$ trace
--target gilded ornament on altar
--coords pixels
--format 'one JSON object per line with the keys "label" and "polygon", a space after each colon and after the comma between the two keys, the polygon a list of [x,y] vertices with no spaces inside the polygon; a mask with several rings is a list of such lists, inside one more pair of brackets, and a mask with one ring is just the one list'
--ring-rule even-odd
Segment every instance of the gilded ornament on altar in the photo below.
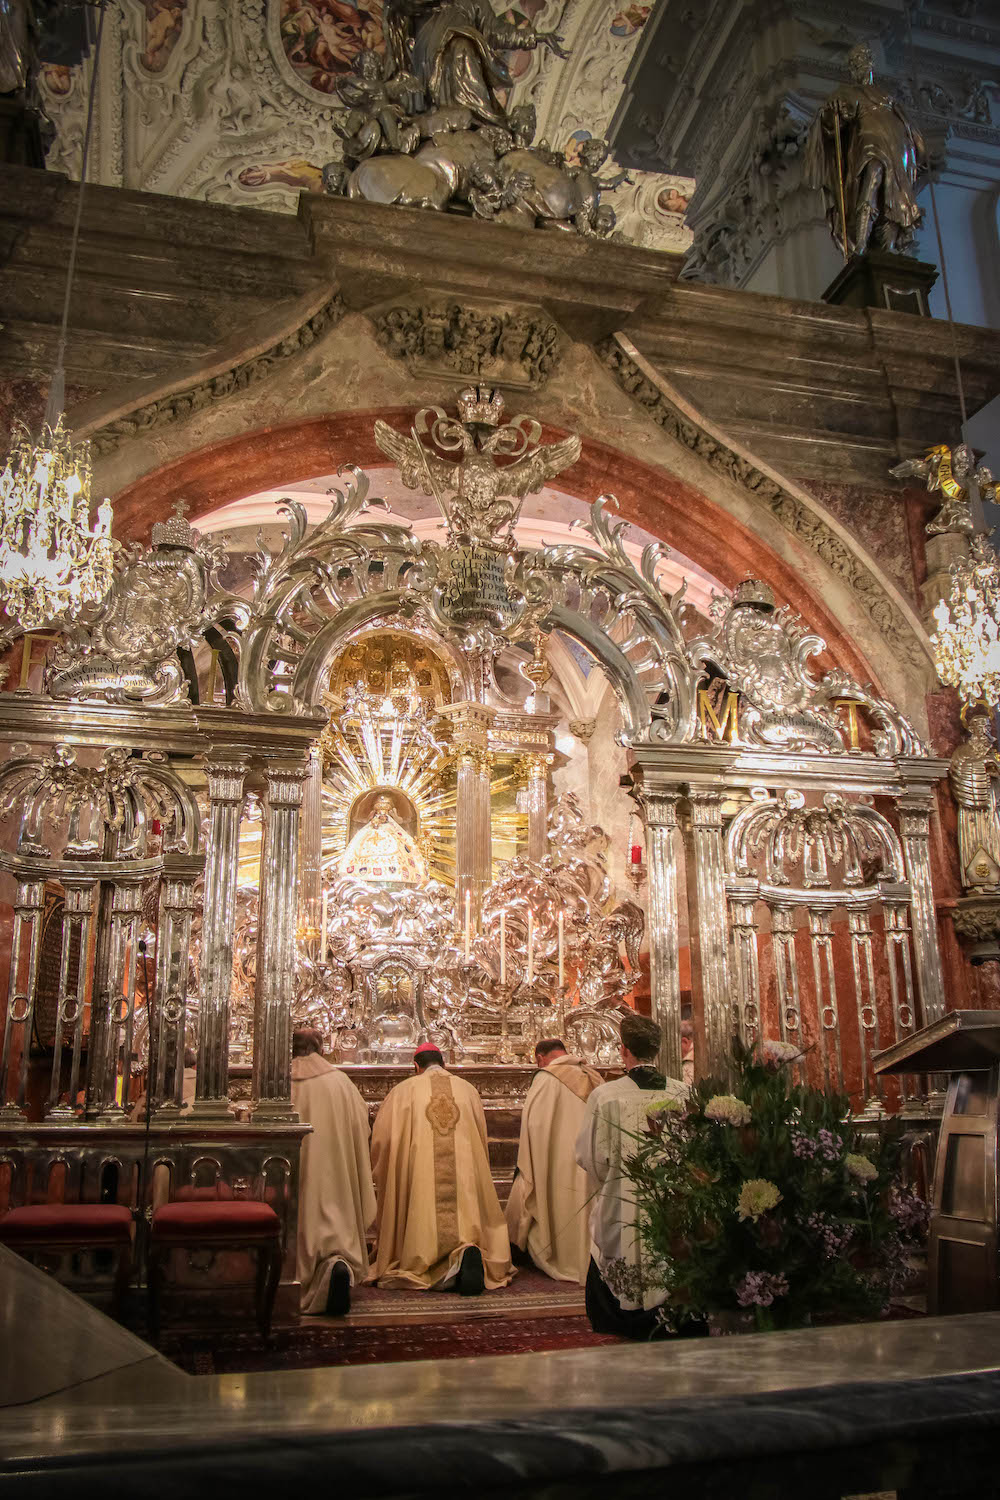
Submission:
{"label": "gilded ornament on altar", "polygon": [[990,716],[981,710],[969,714],[966,724],[966,737],[953,754],[949,768],[949,780],[958,811],[959,864],[963,889],[967,891],[996,891],[1000,883],[1000,766],[990,727]]}

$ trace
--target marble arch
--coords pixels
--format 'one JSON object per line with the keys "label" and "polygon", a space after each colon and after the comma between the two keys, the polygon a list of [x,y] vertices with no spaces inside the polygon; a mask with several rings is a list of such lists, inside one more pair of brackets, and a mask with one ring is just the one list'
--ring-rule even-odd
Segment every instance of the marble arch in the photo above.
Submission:
{"label": "marble arch", "polygon": [[[926,722],[927,672],[901,659],[890,662],[871,622],[846,585],[803,550],[801,567],[789,556],[788,535],[761,508],[754,530],[731,511],[723,482],[705,465],[702,488],[660,466],[584,435],[580,461],[560,477],[560,488],[588,503],[605,491],[617,495],[620,516],[677,548],[708,569],[727,587],[734,587],[747,573],[768,578],[775,590],[826,640],[829,663],[888,692],[919,725]],[[113,495],[118,534],[137,539],[179,499],[190,504],[192,519],[261,489],[275,489],[313,474],[329,473],[345,462],[362,467],[384,464],[371,435],[376,415],[397,426],[412,419],[411,406],[339,412],[266,426],[193,449],[132,480]],[[564,435],[568,429],[544,423],[548,440]]]}

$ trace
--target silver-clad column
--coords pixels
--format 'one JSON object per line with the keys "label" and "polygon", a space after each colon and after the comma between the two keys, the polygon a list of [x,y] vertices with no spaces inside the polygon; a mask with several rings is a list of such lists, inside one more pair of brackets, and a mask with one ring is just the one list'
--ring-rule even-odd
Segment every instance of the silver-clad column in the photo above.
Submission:
{"label": "silver-clad column", "polygon": [[467,746],[459,750],[456,795],[456,841],[457,889],[459,920],[464,921],[465,892],[469,890],[471,911],[474,918],[478,915],[483,893],[490,880],[492,854],[491,843],[490,771],[489,753],[483,748]]}
{"label": "silver-clad column", "polygon": [[261,875],[254,1030],[253,1121],[294,1118],[291,1100],[291,1008],[295,990],[295,976],[298,885],[299,821],[307,770],[302,768],[267,768]]}
{"label": "silver-clad column", "polygon": [[660,1059],[662,1069],[668,1077],[679,1079],[683,1076],[681,1040],[681,1007],[678,941],[679,923],[676,839],[678,794],[644,790],[638,794],[646,823],[649,903],[649,931],[652,1017],[660,1024],[662,1039]]}
{"label": "silver-clad column", "polygon": [[183,1100],[183,1081],[187,1004],[187,988],[191,926],[195,903],[194,887],[200,861],[197,857],[168,855],[162,884],[157,947],[157,967],[153,1024],[150,1029],[150,1059],[149,1084],[156,1109],[170,1115],[179,1113]]}
{"label": "silver-clad column", "polygon": [[[0,1120],[11,1122],[25,1119],[26,1084],[40,950],[41,920],[44,903],[44,880],[19,880],[14,903],[14,921],[11,948],[7,1007],[0,1067]],[[16,1055],[16,1070],[11,1067]]]}
{"label": "silver-clad column", "polygon": [[938,942],[936,910],[931,878],[929,845],[931,813],[934,805],[932,791],[913,789],[897,799],[901,834],[910,886],[910,903],[919,995],[922,1009],[922,1024],[927,1025],[944,1015],[946,1007],[942,969]]}
{"label": "silver-clad column", "polygon": [[464,923],[465,895],[469,891],[471,916],[478,919],[482,895],[492,876],[492,832],[490,794],[490,760],[488,737],[492,711],[479,703],[464,702],[446,706],[442,713],[452,721],[454,750],[457,766],[456,789],[456,916],[459,924]]}
{"label": "silver-clad column", "polygon": [[197,1078],[193,1114],[201,1119],[228,1118],[228,1065],[229,1019],[236,906],[239,830],[247,770],[241,762],[220,760],[206,764],[210,807],[205,867]]}
{"label": "silver-clad column", "polygon": [[303,927],[314,928],[319,927],[323,883],[322,874],[322,801],[323,765],[321,751],[315,746],[309,756],[302,803],[299,839],[299,865],[300,871],[299,916]]}
{"label": "silver-clad column", "polygon": [[[695,1024],[705,1051],[698,1060],[699,1072],[727,1076],[734,1030],[733,1005],[728,972],[729,923],[724,877],[724,853],[722,792],[690,787],[688,793],[689,878],[688,883],[693,992],[696,998]],[[697,1009],[698,998],[701,1006],[700,1027]]]}
{"label": "silver-clad column", "polygon": [[[45,1113],[45,1119],[77,1119],[76,1101],[80,1080],[83,1032],[88,976],[86,959],[99,882],[66,875],[63,879],[64,894],[57,1015],[49,1095]],[[68,1046],[70,1053],[67,1087],[62,1091],[63,1053]],[[71,969],[75,969],[71,986]]]}
{"label": "silver-clad column", "polygon": [[524,799],[528,822],[528,858],[540,862],[548,852],[548,768],[552,761],[551,754],[534,753],[522,757],[517,767],[524,780]]}

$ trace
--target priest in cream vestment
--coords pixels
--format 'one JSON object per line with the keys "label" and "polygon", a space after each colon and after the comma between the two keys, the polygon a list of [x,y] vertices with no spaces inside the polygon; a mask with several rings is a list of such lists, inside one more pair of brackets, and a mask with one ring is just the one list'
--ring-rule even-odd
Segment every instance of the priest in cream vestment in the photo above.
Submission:
{"label": "priest in cream vestment", "polygon": [[587,1176],[575,1162],[575,1149],[589,1095],[604,1082],[601,1074],[567,1052],[561,1041],[554,1038],[539,1042],[534,1053],[539,1069],[528,1092],[522,1114],[517,1170],[505,1213],[512,1245],[527,1251],[536,1268],[553,1278],[585,1284],[590,1253],[589,1206],[591,1191]]}
{"label": "priest in cream vestment", "polygon": [[427,1043],[414,1053],[415,1075],[394,1086],[379,1108],[372,1135],[372,1160],[378,1205],[376,1258],[370,1275],[380,1286],[446,1290],[452,1288],[470,1294],[504,1286],[513,1276],[506,1226],[490,1171],[485,1118],[479,1094],[469,1083],[445,1071],[439,1050]]}
{"label": "priest in cream vestment", "polygon": [[368,1276],[367,1234],[375,1220],[376,1206],[370,1162],[368,1111],[362,1095],[348,1077],[320,1055],[320,1033],[301,1029],[293,1034],[291,1101],[302,1122],[313,1126],[301,1145],[297,1253],[302,1311],[309,1314],[344,1313],[349,1309],[350,1286]]}

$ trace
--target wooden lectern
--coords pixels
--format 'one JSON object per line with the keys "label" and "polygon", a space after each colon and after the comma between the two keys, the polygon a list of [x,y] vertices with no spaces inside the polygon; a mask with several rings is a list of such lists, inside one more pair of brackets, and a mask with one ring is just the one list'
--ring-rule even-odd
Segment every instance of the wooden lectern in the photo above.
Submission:
{"label": "wooden lectern", "polygon": [[876,1074],[949,1074],[950,1080],[938,1141],[933,1186],[928,1252],[928,1312],[932,1315],[994,1310],[1000,1305],[998,1293],[998,1099],[1000,1095],[1000,1011],[954,1011],[874,1057],[873,1064]]}

